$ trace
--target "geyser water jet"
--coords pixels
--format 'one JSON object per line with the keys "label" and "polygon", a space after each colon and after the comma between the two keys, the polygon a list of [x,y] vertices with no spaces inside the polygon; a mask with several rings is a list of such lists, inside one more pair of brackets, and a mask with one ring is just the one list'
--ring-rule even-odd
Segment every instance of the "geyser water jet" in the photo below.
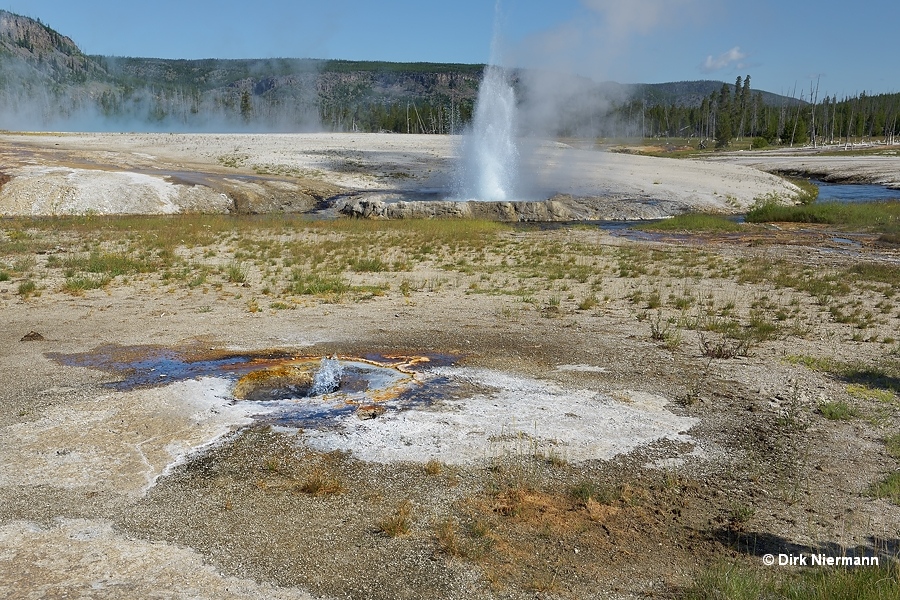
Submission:
{"label": "geyser water jet", "polygon": [[319,368],[313,376],[313,382],[309,394],[310,397],[318,396],[336,391],[340,386],[341,378],[343,374],[343,368],[336,355],[330,358],[326,356],[322,358]]}
{"label": "geyser water jet", "polygon": [[[486,67],[476,101],[474,118],[470,129],[465,136],[461,150],[461,159],[457,176],[457,197],[465,200],[504,201],[515,198],[519,156],[516,142],[517,128],[517,109],[515,92],[507,71],[500,66],[497,18],[495,16],[494,35],[491,46],[491,63]],[[495,12],[499,15],[499,1]]]}

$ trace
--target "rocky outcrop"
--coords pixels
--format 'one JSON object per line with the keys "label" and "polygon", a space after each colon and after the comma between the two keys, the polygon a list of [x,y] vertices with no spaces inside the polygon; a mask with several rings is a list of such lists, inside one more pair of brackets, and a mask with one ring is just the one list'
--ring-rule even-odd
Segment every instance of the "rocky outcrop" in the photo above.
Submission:
{"label": "rocky outcrop", "polygon": [[663,218],[684,212],[689,208],[673,201],[622,198],[577,197],[566,195],[559,195],[547,200],[537,201],[495,202],[439,200],[401,200],[378,194],[359,194],[340,198],[333,203],[333,210],[349,217],[372,219],[475,218],[508,222],[550,222],[608,220],[642,220]]}
{"label": "rocky outcrop", "polygon": [[195,173],[190,180],[177,175],[157,176],[137,172],[26,166],[9,170],[12,175],[0,189],[0,215],[132,214],[221,213],[251,214],[272,213],[302,213],[314,211],[325,198],[337,192],[339,188],[320,182],[257,177],[224,176],[212,173]]}

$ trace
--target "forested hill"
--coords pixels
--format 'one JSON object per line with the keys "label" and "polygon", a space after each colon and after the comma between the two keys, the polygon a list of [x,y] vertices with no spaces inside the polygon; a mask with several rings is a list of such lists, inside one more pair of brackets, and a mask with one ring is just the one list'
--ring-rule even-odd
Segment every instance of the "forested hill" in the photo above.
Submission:
{"label": "forested hill", "polygon": [[[629,97],[642,100],[650,106],[663,105],[676,105],[686,107],[698,107],[713,94],[719,94],[723,85],[723,81],[707,80],[699,80],[651,84],[634,84],[622,86],[629,91]],[[754,90],[754,94],[759,94],[764,104],[771,105],[791,104],[795,105],[801,101],[766,91]],[[728,83],[729,91],[734,92],[734,86]]]}
{"label": "forested hill", "polygon": [[[39,21],[0,10],[0,129],[255,131],[389,131],[407,133],[458,133],[470,122],[484,65],[376,62],[310,59],[180,60],[85,55],[72,40]],[[708,81],[643,84],[596,83],[579,77],[556,76],[554,92],[569,90],[568,95],[558,94],[552,127],[559,134],[594,136],[679,136],[714,137],[725,124],[731,126],[733,136],[763,136],[772,141],[781,140],[788,129],[793,140],[818,130],[817,122],[830,124],[832,137],[851,132],[869,136],[896,129],[900,95],[839,99],[826,97],[827,106],[819,118],[801,101],[749,88],[749,78],[739,79],[736,84]],[[534,101],[533,72],[512,72],[520,103]]]}

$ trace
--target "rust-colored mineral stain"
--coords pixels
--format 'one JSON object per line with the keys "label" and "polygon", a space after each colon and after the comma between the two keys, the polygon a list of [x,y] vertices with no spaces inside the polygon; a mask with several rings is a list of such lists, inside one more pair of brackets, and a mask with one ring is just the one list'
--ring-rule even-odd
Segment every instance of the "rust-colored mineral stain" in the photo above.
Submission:
{"label": "rust-colored mineral stain", "polygon": [[[106,383],[106,387],[122,391],[164,385],[177,381],[207,377],[222,377],[236,380],[232,394],[235,400],[261,402],[310,398],[316,374],[324,356],[298,353],[277,349],[243,352],[191,345],[183,348],[170,348],[154,345],[121,346],[109,344],[88,352],[71,354],[47,353],[47,357],[64,365],[98,369],[120,376],[119,380]],[[388,402],[409,393],[410,385],[417,384],[417,377],[427,367],[453,364],[456,358],[445,354],[392,354],[358,356],[334,354],[331,358],[344,365],[344,372],[334,393],[324,394],[322,401],[352,407]]]}
{"label": "rust-colored mineral stain", "polygon": [[313,373],[310,365],[305,366],[295,365],[278,365],[250,372],[238,379],[233,391],[233,396],[239,400],[265,401],[298,395],[302,396],[307,394],[313,383]]}

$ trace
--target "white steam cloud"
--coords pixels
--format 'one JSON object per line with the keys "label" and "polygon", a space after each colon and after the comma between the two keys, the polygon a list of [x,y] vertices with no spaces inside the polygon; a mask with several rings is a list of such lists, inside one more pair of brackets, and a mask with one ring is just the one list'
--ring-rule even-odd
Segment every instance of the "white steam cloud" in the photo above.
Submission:
{"label": "white steam cloud", "polygon": [[675,18],[693,13],[701,3],[695,0],[581,0],[584,6],[602,17],[605,31],[612,39],[620,41],[636,33],[643,34],[649,34],[662,23],[668,23]]}
{"label": "white steam cloud", "polygon": [[507,53],[517,66],[578,73],[599,81],[609,78],[610,74],[626,72],[630,56],[630,47],[636,38],[649,35],[663,27],[671,28],[683,22],[700,22],[715,12],[716,0],[581,0],[580,7],[570,20],[527,37]]}
{"label": "white steam cloud", "polygon": [[[586,136],[601,135],[609,121],[609,108],[629,100],[630,87],[608,82],[614,78],[622,78],[627,71],[633,44],[664,27],[670,28],[682,22],[700,22],[715,12],[718,0],[582,0],[572,19],[511,44],[503,54],[510,62],[504,66],[517,69],[520,116],[520,129],[524,134],[542,137],[561,133]],[[515,4],[510,2],[508,10],[515,11]]]}
{"label": "white steam cloud", "polygon": [[737,45],[726,52],[721,54],[715,58],[711,55],[708,56],[700,68],[705,73],[710,73],[728,68],[734,66],[740,69],[745,65],[742,62],[747,56]]}

